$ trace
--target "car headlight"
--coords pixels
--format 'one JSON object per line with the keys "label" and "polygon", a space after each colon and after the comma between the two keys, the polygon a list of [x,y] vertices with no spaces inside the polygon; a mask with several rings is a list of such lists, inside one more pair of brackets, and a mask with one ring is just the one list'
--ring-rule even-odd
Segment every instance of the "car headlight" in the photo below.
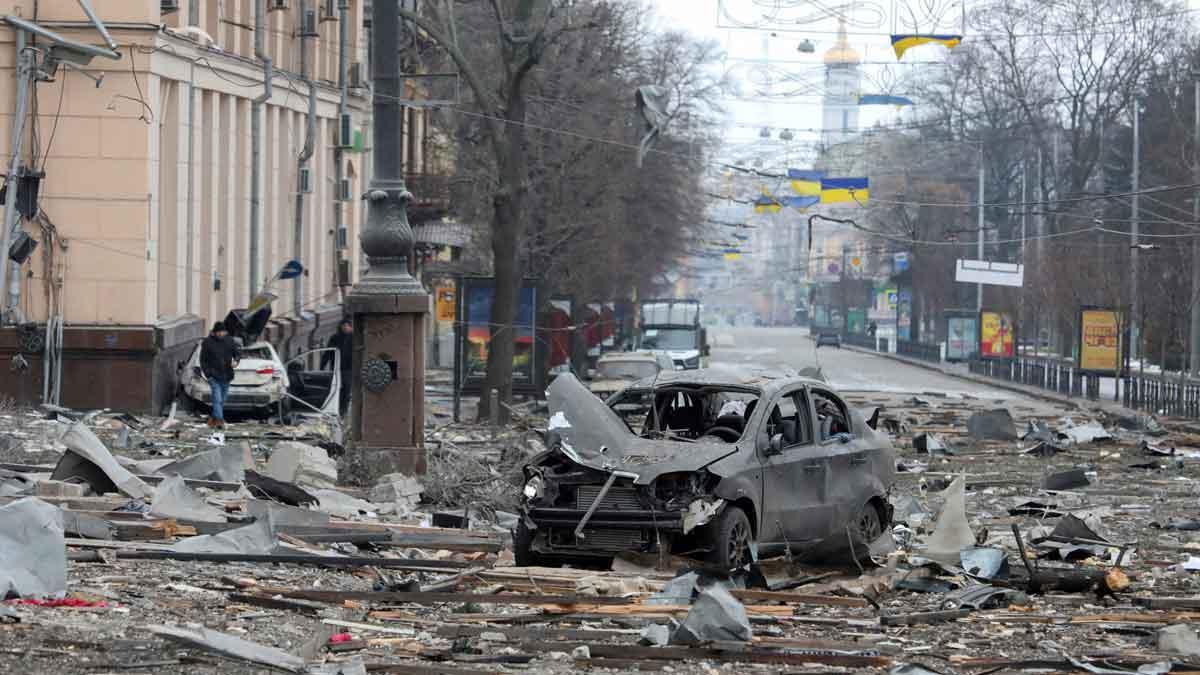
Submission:
{"label": "car headlight", "polygon": [[542,496],[544,484],[542,477],[535,475],[527,481],[524,487],[524,494],[527,499],[531,501],[539,499]]}

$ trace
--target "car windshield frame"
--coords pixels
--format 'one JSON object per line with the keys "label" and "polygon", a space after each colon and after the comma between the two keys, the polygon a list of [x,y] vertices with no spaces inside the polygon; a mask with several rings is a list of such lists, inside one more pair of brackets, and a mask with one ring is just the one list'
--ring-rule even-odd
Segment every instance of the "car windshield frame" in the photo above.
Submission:
{"label": "car windshield frame", "polygon": [[691,328],[647,328],[643,334],[641,346],[646,349],[653,349],[677,351],[696,350],[696,330]]}
{"label": "car windshield frame", "polygon": [[[636,380],[653,376],[659,372],[660,368],[656,361],[644,359],[615,359],[599,362],[597,366],[598,379],[627,380]],[[627,369],[632,366],[640,367],[641,372],[632,372]],[[618,368],[618,372],[609,372],[610,367]],[[620,368],[625,368],[624,372],[620,372]]]}

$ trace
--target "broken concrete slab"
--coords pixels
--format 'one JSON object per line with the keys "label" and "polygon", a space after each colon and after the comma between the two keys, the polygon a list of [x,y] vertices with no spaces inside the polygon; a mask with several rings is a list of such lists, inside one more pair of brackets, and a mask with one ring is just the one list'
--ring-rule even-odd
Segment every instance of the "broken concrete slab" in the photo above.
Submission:
{"label": "broken concrete slab", "polygon": [[[264,475],[281,481],[309,487],[331,489],[337,485],[337,464],[324,449],[293,441],[284,441],[277,444],[271,453]],[[235,449],[240,459],[240,449]]]}
{"label": "broken concrete slab", "polygon": [[711,641],[734,641],[749,642],[753,636],[745,606],[737,599],[721,583],[715,583],[704,588],[681,624],[671,637],[671,644],[696,645]]}
{"label": "broken concrete slab", "polygon": [[52,480],[66,481],[75,478],[86,482],[96,494],[119,492],[136,499],[147,499],[154,493],[150,486],[121,466],[96,435],[81,421],[71,425],[60,440],[68,448],[50,476]]}
{"label": "broken concrete slab", "polygon": [[109,540],[113,538],[114,527],[106,520],[99,517],[74,511],[61,510],[64,533],[67,536],[103,540]]}
{"label": "broken concrete slab", "polygon": [[281,504],[265,500],[255,499],[247,502],[246,507],[247,512],[257,520],[269,518],[278,526],[292,525],[303,526],[322,526],[330,524],[330,515],[324,512]]}
{"label": "broken concrete slab", "polygon": [[171,626],[149,626],[150,632],[176,642],[231,658],[246,661],[295,673],[303,673],[307,669],[304,660],[299,657],[279,649],[252,642],[224,633],[212,630],[198,624],[191,624],[186,628]]}
{"label": "broken concrete slab", "polygon": [[967,520],[965,510],[965,478],[958,475],[944,493],[945,500],[932,534],[927,541],[924,556],[943,564],[958,565],[961,561],[961,551],[975,545],[975,537]]}
{"label": "broken concrete slab", "polygon": [[62,513],[59,508],[33,497],[26,497],[0,507],[0,600],[9,597],[62,597],[66,590],[66,557]]}
{"label": "broken concrete slab", "polygon": [[1157,634],[1157,648],[1161,652],[1192,657],[1200,656],[1200,641],[1195,630],[1185,624],[1175,624],[1160,629]]}
{"label": "broken concrete slab", "polygon": [[975,412],[968,420],[968,431],[972,438],[980,440],[1014,441],[1018,438],[1014,421],[1010,412],[1006,409],[1001,408],[988,411]]}
{"label": "broken concrete slab", "polygon": [[244,481],[243,450],[240,444],[225,446],[198,453],[189,457],[166,464],[154,472],[163,475],[178,474],[184,478],[235,483]]}
{"label": "broken concrete slab", "polygon": [[670,638],[671,630],[667,625],[657,624],[651,624],[643,628],[640,633],[638,644],[645,646],[664,646],[668,644]]}
{"label": "broken concrete slab", "polygon": [[368,499],[374,503],[399,503],[412,507],[419,503],[424,488],[417,479],[401,473],[391,473],[381,477],[371,489],[368,494]]}
{"label": "broken concrete slab", "polygon": [[922,433],[913,437],[913,446],[916,451],[920,453],[931,454],[942,454],[951,455],[955,452],[950,449],[943,439],[935,434],[929,433]]}
{"label": "broken concrete slab", "polygon": [[227,518],[222,510],[208,504],[204,498],[186,485],[183,477],[179,475],[170,475],[157,485],[152,499],[150,514],[153,516],[207,522],[226,522]]}
{"label": "broken concrete slab", "polygon": [[42,480],[35,483],[34,494],[40,497],[55,497],[60,498],[83,497],[87,495],[90,491],[89,487],[85,484],[50,480]]}

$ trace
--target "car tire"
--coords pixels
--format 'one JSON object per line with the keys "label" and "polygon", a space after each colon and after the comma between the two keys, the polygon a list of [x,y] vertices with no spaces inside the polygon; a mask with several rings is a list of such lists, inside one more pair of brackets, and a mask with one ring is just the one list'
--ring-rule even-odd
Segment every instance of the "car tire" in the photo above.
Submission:
{"label": "car tire", "polygon": [[853,522],[856,533],[863,544],[868,545],[883,534],[884,518],[876,504],[872,501],[865,504],[861,507]]}
{"label": "car tire", "polygon": [[753,531],[748,516],[739,506],[727,505],[711,529],[713,546],[709,558],[712,563],[721,569],[728,570],[742,567],[752,562],[750,548],[753,541]]}

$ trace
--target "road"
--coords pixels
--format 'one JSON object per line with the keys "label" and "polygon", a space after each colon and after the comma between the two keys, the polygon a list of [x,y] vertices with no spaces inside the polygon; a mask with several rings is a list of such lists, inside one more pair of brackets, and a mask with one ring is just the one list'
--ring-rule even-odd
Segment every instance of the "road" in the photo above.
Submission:
{"label": "road", "polygon": [[886,358],[853,350],[824,347],[818,350],[804,328],[788,327],[713,329],[712,368],[731,370],[789,367],[798,370],[809,367],[819,367],[825,377],[835,388],[847,392],[926,393],[953,396],[967,395],[981,398],[1033,402],[1028,398],[1009,391],[985,386]]}

